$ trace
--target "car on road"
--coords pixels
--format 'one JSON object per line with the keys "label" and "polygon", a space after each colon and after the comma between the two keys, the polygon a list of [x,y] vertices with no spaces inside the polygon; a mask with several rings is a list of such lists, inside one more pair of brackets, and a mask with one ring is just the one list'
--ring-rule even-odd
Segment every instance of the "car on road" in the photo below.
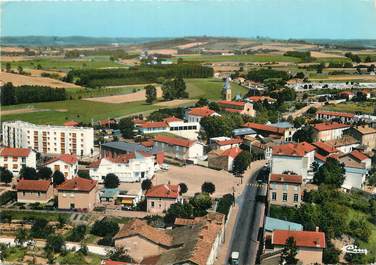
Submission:
{"label": "car on road", "polygon": [[239,265],[239,252],[234,251],[234,252],[231,253],[231,260],[230,264],[233,265]]}
{"label": "car on road", "polygon": [[163,170],[168,170],[169,169],[169,165],[165,164],[163,164],[159,167]]}

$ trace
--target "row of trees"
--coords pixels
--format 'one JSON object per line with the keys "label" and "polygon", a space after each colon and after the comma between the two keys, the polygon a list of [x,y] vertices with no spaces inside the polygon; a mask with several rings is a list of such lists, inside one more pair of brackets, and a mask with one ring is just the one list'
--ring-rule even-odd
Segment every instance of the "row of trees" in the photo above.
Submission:
{"label": "row of trees", "polygon": [[66,92],[64,88],[54,88],[42,86],[31,86],[27,85],[16,87],[14,87],[12,83],[7,83],[2,86],[1,91],[1,105],[9,105],[26,103],[41,102],[53,101],[66,100],[67,96]]}
{"label": "row of trees", "polygon": [[162,86],[163,96],[164,100],[168,101],[171,100],[183,98],[188,98],[188,93],[186,90],[186,85],[182,77],[177,77],[176,79],[170,80],[165,81]]}

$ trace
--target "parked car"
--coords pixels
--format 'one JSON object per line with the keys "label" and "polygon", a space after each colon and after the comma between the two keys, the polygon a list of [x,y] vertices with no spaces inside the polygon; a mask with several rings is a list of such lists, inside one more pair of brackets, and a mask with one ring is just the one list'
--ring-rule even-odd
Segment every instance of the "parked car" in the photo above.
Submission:
{"label": "parked car", "polygon": [[163,164],[159,167],[163,170],[168,170],[169,169],[169,165],[165,164]]}

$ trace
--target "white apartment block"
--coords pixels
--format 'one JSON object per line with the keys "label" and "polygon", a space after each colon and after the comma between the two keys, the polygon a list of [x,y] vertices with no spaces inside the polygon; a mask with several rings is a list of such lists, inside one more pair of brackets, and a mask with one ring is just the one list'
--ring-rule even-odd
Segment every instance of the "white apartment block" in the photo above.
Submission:
{"label": "white apartment block", "polygon": [[155,163],[154,156],[148,154],[136,152],[118,156],[116,158],[108,157],[103,158],[92,163],[89,167],[90,168],[89,173],[92,179],[96,180],[102,184],[107,174],[112,173],[119,177],[120,182],[140,182],[145,179],[149,179],[153,177],[155,170]]}
{"label": "white apartment block", "polygon": [[36,168],[36,152],[29,148],[11,148],[5,147],[7,148],[1,148],[0,151],[0,167],[4,167],[12,172],[14,176],[18,176],[20,171],[22,167],[29,167]]}
{"label": "white apartment block", "polygon": [[59,171],[63,173],[66,179],[71,179],[75,177],[76,177],[78,170],[78,160],[76,156],[67,154],[63,154],[59,156],[50,160],[45,163],[45,166],[51,168],[52,172]]}
{"label": "white apartment block", "polygon": [[87,127],[58,126],[46,125],[36,125],[31,123],[20,121],[12,121],[10,122],[4,122],[2,126],[3,140],[4,145],[11,147],[22,148],[31,148],[39,152],[47,154],[72,154],[80,156],[91,156],[94,148],[94,129]]}

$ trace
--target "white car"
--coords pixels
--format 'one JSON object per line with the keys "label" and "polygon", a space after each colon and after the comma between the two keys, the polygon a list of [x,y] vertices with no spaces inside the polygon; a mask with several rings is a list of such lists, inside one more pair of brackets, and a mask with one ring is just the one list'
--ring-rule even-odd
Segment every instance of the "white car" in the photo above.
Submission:
{"label": "white car", "polygon": [[163,170],[168,170],[169,169],[169,165],[165,164],[163,164],[159,167]]}

